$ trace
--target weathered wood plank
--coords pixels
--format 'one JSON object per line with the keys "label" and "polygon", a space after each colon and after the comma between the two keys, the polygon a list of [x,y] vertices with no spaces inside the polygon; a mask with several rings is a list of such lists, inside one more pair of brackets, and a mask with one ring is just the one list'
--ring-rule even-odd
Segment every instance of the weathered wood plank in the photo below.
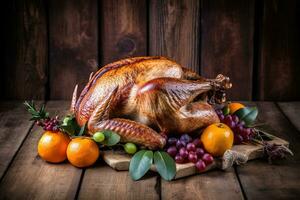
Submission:
{"label": "weathered wood plank", "polygon": [[40,0],[22,1],[18,1],[17,0],[4,2],[2,12],[4,12],[3,39],[4,57],[2,62],[0,78],[1,82],[1,99],[11,99],[15,100],[20,99],[44,99],[46,94],[46,89],[47,75],[46,68],[48,60],[46,15],[45,2]]}
{"label": "weathered wood plank", "polygon": [[264,102],[262,103],[258,103],[259,115],[259,119],[266,122],[268,124],[276,131],[275,135],[285,139],[290,142],[290,147],[295,155],[290,159],[285,161],[277,162],[273,165],[269,165],[266,160],[257,160],[246,164],[246,165],[237,167],[237,171],[244,190],[245,194],[248,199],[297,199],[300,194],[300,181],[299,183],[300,176],[299,172],[300,164],[300,134],[277,108],[276,105],[270,102]]}
{"label": "weathered wood plank", "polygon": [[281,110],[287,117],[291,122],[297,129],[299,132],[300,130],[300,102],[279,102],[281,103],[277,103],[281,109]]}
{"label": "weathered wood plank", "polygon": [[[35,127],[29,134],[19,151],[7,172],[0,183],[0,199],[74,199],[78,186],[82,170],[72,166],[67,162],[59,164],[51,164],[44,161],[37,156],[37,144],[42,132],[40,128]],[[61,115],[65,114],[69,106],[69,102],[49,102],[47,105],[47,110],[51,113]],[[11,126],[18,126],[18,122],[11,122]]]}
{"label": "weathered wood plank", "polygon": [[194,70],[199,73],[200,69],[199,43],[200,41],[200,1],[196,0],[185,0],[187,1],[173,0],[158,0],[156,1],[149,1],[150,5],[149,6],[150,10],[149,15],[150,24],[149,25],[149,55],[159,55],[166,56],[174,60],[184,66]]}
{"label": "weathered wood plank", "polygon": [[139,56],[145,56],[147,53],[147,13],[146,0],[126,0],[128,1],[120,0],[111,1],[109,0],[102,0],[100,8],[100,17],[101,43],[101,47],[100,51],[101,57],[101,62],[102,66],[109,63],[126,57]]}
{"label": "weathered wood plank", "polygon": [[27,112],[22,102],[18,101],[14,102],[1,102],[0,105],[0,179],[4,174],[17,151],[22,143],[33,123],[29,121],[30,116]]}
{"label": "weathered wood plank", "polygon": [[157,187],[156,183],[157,177],[153,175],[147,176],[142,180],[135,182],[130,178],[128,171],[116,171],[108,166],[104,163],[99,163],[93,167],[86,169],[85,173],[79,193],[79,199],[92,199],[96,197],[99,199],[110,199],[114,200],[133,199],[139,200],[140,199],[150,200],[151,199],[159,199],[159,193],[160,187],[156,192]]}
{"label": "weathered wood plank", "polygon": [[162,199],[244,199],[237,179],[235,175],[234,169],[233,168],[228,171],[224,172],[219,170],[209,172],[200,175],[188,177],[182,179],[176,180],[169,182],[162,180],[161,185],[161,195]]}
{"label": "weathered wood plank", "polygon": [[300,34],[299,18],[300,6],[300,2],[297,0],[283,1],[285,0],[266,0],[264,4],[264,9],[261,45],[261,51],[259,63],[258,80],[258,100],[278,100],[276,101],[285,100],[299,100],[300,96],[299,88],[300,82],[298,76],[300,73],[300,44],[299,46],[300,40],[299,36]]}
{"label": "weathered wood plank", "polygon": [[253,52],[254,13],[254,0],[241,1],[227,0],[218,1],[214,0],[203,0],[202,5],[202,9],[201,20],[202,24],[201,47],[201,74],[207,77],[213,78],[220,73],[229,76],[233,84],[233,88],[228,93],[229,99],[237,99],[250,100],[252,97],[252,86]]}
{"label": "weathered wood plank", "polygon": [[96,0],[86,1],[82,0],[74,2],[70,0],[64,1],[55,0],[53,1],[49,1],[49,28],[50,62],[50,99],[71,99],[71,95],[77,82],[79,85],[79,92],[87,82],[91,72],[97,70],[98,56],[98,20],[97,9],[98,5]]}

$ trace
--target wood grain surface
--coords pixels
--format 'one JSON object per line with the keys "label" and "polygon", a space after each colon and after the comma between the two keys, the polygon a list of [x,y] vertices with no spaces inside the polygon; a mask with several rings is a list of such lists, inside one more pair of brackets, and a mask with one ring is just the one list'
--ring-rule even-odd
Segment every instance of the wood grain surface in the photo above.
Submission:
{"label": "wood grain surface", "polygon": [[100,199],[124,200],[129,199],[137,199],[135,200],[143,199],[147,200],[154,199],[159,199],[159,194],[157,190],[157,178],[156,174],[148,174],[145,178],[141,180],[136,182],[132,180],[128,172],[129,171],[116,171],[102,162],[94,167],[86,169],[84,176],[79,193],[79,199],[92,199],[96,197]]}
{"label": "wood grain surface", "polygon": [[297,76],[300,72],[300,58],[299,54],[300,50],[300,28],[299,24],[300,2],[296,0],[285,1],[283,0],[266,0],[264,4],[264,9],[262,23],[260,56],[258,70],[258,100],[299,100],[300,96],[300,89],[299,91],[300,80]]}
{"label": "wood grain surface", "polygon": [[2,50],[4,57],[1,63],[2,63],[0,77],[1,99],[11,100],[12,99],[45,99],[46,91],[46,85],[48,78],[47,70],[48,54],[48,50],[47,46],[48,40],[47,36],[46,13],[46,6],[44,1],[37,0],[21,1],[14,0],[10,1],[4,2],[1,9],[4,15],[3,21],[4,23],[2,32],[3,34],[1,39],[3,42]]}
{"label": "wood grain surface", "polygon": [[101,56],[101,64],[102,66],[111,62],[116,61],[123,58],[135,56],[143,56],[147,55],[147,13],[146,0],[130,0],[126,1],[122,0],[117,0],[113,1],[107,0],[102,0],[101,3],[100,18],[101,42],[100,46],[101,46],[100,52]]}
{"label": "wood grain surface", "polygon": [[[20,146],[26,137],[28,132],[34,123],[29,121],[30,117],[23,104],[20,100],[15,102],[1,102],[0,107],[0,180],[7,169],[10,163],[13,159],[15,155],[18,151]],[[39,101],[35,104],[40,105]]]}
{"label": "wood grain surface", "polygon": [[[37,144],[42,132],[42,128],[34,127],[30,132],[13,161],[8,171],[0,182],[0,199],[74,199],[78,188],[82,170],[75,167],[66,162],[58,164],[53,164],[43,161],[37,154]],[[69,102],[59,102],[51,102],[47,104],[46,108],[50,113],[62,116],[62,115],[66,114],[69,107]],[[26,133],[27,131],[23,125],[24,130],[20,130],[20,135]],[[17,127],[17,121],[12,123],[10,127],[14,126]],[[23,120],[28,120],[27,116],[23,116]]]}
{"label": "wood grain surface", "polygon": [[229,76],[233,84],[232,89],[227,93],[230,99],[250,100],[252,97],[252,81],[253,59],[253,44],[254,22],[254,0],[239,1],[229,0],[224,0],[220,1],[214,0],[203,0],[202,5],[202,9],[201,20],[202,24],[201,29],[201,74],[208,77],[213,78],[220,73]]}
{"label": "wood grain surface", "polygon": [[299,119],[300,107],[300,102],[280,102],[278,104],[281,110],[285,115],[297,129],[299,132],[300,130],[300,123]]}
{"label": "wood grain surface", "polygon": [[82,0],[74,2],[70,0],[63,1],[56,0],[52,1],[49,1],[49,42],[50,46],[49,50],[50,56],[49,60],[50,84],[50,99],[70,99],[74,88],[76,84],[79,84],[79,92],[88,81],[90,73],[98,69],[98,31],[97,27],[98,23],[98,5],[96,0],[86,1]]}
{"label": "wood grain surface", "polygon": [[182,65],[199,73],[200,68],[199,55],[200,51],[199,47],[200,37],[200,1],[192,0],[181,1],[181,0],[159,0],[155,1],[149,1],[149,50],[149,55],[160,55],[169,57]]}

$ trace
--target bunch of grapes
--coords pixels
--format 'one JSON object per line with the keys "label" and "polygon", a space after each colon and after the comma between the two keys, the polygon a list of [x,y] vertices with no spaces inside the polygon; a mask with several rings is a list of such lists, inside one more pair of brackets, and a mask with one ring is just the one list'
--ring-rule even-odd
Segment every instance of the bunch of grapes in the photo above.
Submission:
{"label": "bunch of grapes", "polygon": [[196,168],[200,171],[201,171],[205,170],[206,166],[212,163],[213,161],[213,156],[206,152],[205,151],[201,144],[199,139],[198,138],[194,139],[190,136],[186,134],[183,134],[179,139],[174,137],[172,137],[168,138],[167,147],[166,151],[169,155],[175,159],[175,162],[181,164],[189,162],[195,163]]}
{"label": "bunch of grapes", "polygon": [[43,127],[44,130],[47,131],[51,131],[55,132],[59,131],[59,121],[57,116],[54,118],[48,118],[41,120],[36,121],[36,125]]}
{"label": "bunch of grapes", "polygon": [[241,144],[241,143],[250,141],[254,134],[254,132],[252,128],[248,128],[246,127],[244,122],[240,120],[239,120],[238,116],[229,114],[225,115],[223,114],[222,110],[216,110],[216,112],[220,120],[220,122],[225,124],[230,127],[234,134],[234,144]]}

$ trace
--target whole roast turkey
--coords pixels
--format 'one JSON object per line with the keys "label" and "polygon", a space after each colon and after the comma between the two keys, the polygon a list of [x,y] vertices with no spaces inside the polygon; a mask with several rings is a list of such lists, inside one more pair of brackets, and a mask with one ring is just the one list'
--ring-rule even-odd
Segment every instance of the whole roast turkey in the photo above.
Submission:
{"label": "whole roast turkey", "polygon": [[163,57],[135,57],[121,60],[107,65],[102,68],[93,75],[91,74],[89,81],[77,99],[77,85],[74,89],[71,110],[80,126],[87,124],[88,131],[91,135],[97,131],[106,130],[110,130],[115,132],[121,136],[121,141],[126,142],[131,142],[145,146],[151,149],[155,149],[164,147],[166,140],[166,134],[171,133],[189,133],[206,126],[220,121],[211,104],[225,101],[225,90],[230,88],[231,84],[228,77],[219,74],[215,79],[208,79],[204,78],[171,60]]}

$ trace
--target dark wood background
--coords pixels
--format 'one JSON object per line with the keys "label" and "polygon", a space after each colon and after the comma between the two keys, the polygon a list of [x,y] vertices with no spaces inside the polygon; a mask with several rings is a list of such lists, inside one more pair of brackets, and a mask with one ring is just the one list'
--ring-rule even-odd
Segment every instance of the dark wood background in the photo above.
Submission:
{"label": "dark wood background", "polygon": [[89,74],[106,64],[119,59],[132,56],[153,55],[161,55],[169,57],[183,65],[192,69],[207,77],[215,77],[219,72],[231,77],[234,86],[229,95],[232,100],[271,100],[275,101],[300,100],[300,40],[300,22],[300,1],[294,0],[146,0],[104,0],[100,1],[92,0],[48,0],[13,0],[2,3],[1,14],[3,26],[1,46],[4,50],[1,61],[1,100],[20,99],[70,99],[73,88],[78,82],[81,89],[87,81]]}

